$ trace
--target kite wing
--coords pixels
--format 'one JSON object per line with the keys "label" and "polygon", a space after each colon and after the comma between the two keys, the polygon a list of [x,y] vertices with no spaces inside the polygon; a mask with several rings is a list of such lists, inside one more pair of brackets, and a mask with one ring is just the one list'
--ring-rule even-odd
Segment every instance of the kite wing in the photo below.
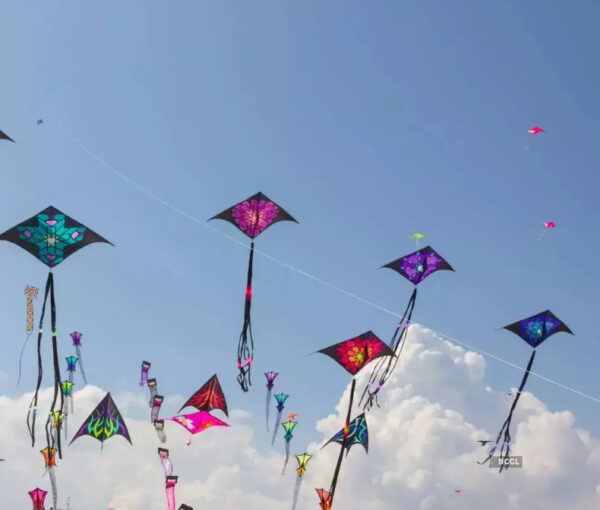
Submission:
{"label": "kite wing", "polygon": [[209,220],[220,219],[230,222],[250,238],[254,239],[265,230],[276,222],[283,221],[292,221],[298,223],[291,215],[280,206],[271,200],[263,193],[259,192],[253,196],[239,203],[215,216]]}
{"label": "kite wing", "polygon": [[[368,429],[365,414],[363,413],[357,417],[349,424],[346,441],[346,447],[347,453],[354,445],[358,444],[362,445],[368,454]],[[333,442],[343,445],[345,432],[345,429],[341,429],[338,433],[331,438],[323,447]]]}
{"label": "kite wing", "polygon": [[15,143],[14,140],[7,135],[1,130],[0,131],[0,139],[7,140],[12,142]]}
{"label": "kite wing", "polygon": [[418,284],[434,272],[440,270],[454,270],[446,260],[441,257],[438,253],[429,246],[400,258],[381,267],[389,268],[397,272],[416,285]]}
{"label": "kite wing", "polygon": [[215,374],[199,389],[195,392],[181,408],[180,411],[186,407],[194,407],[201,411],[210,411],[216,409],[221,409],[228,417],[228,409],[224,394],[216,374]]}
{"label": "kite wing", "polygon": [[90,244],[97,242],[111,243],[95,232],[51,206],[36,215],[8,230],[0,235],[0,239],[14,243],[27,251],[49,267],[53,268],[78,250]]}
{"label": "kite wing", "polygon": [[355,338],[349,339],[318,351],[330,357],[336,361],[352,375],[357,374],[366,364],[375,359],[384,356],[395,356],[394,352],[371,331],[368,331]]}
{"label": "kite wing", "polygon": [[506,326],[504,328],[516,334],[530,345],[535,348],[552,335],[559,332],[573,333],[566,324],[556,317],[549,309],[533,316],[521,320]]}
{"label": "kite wing", "polygon": [[82,425],[69,444],[70,444],[78,438],[82,436],[88,435],[98,440],[102,443],[115,435],[121,435],[131,444],[132,444],[126,424],[111,396],[109,392],[106,395]]}
{"label": "kite wing", "polygon": [[213,426],[221,426],[228,427],[229,425],[225,422],[217,418],[205,411],[199,411],[194,413],[167,418],[166,419],[173,421],[181,425],[192,434],[197,434]]}

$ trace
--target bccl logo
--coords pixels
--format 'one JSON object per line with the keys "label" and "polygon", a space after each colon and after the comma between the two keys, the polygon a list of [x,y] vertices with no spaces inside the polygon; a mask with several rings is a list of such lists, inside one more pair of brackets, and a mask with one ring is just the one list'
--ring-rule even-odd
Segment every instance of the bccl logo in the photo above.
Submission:
{"label": "bccl logo", "polygon": [[522,456],[511,456],[504,458],[497,456],[490,458],[490,467],[493,468],[523,468],[523,461]]}

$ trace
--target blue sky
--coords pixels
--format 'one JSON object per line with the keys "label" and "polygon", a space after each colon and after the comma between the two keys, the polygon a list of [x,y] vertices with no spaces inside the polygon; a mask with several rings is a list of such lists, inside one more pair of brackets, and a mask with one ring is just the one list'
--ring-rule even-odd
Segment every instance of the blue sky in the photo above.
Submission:
{"label": "blue sky", "polygon": [[[255,414],[257,431],[264,423],[264,370],[281,372],[276,389],[291,394],[287,408],[302,419],[295,432],[299,443],[314,440],[314,421],[330,411],[348,380],[347,373],[313,351],[371,328],[387,341],[396,319],[258,256],[255,265],[253,320],[256,341],[254,383],[250,394],[242,394],[235,381],[235,350],[241,326],[247,251],[197,225],[127,185],[72,142],[59,125],[119,171],[197,218],[205,219],[260,190],[286,208],[301,224],[280,223],[259,238],[256,247],[290,264],[392,310],[402,311],[412,287],[398,275],[376,268],[414,249],[406,236],[418,230],[457,270],[434,275],[421,286],[415,320],[524,367],[530,349],[514,335],[494,329],[550,307],[576,334],[555,336],[539,349],[534,370],[567,385],[597,396],[597,291],[600,272],[593,255],[599,247],[597,189],[599,119],[596,21],[600,5],[584,0],[566,8],[546,2],[428,2],[106,2],[3,2],[0,11],[3,75],[0,85],[0,127],[18,142],[0,144],[2,229],[10,227],[52,203],[113,242],[115,247],[93,244],[55,270],[62,357],[70,354],[69,331],[82,330],[88,381],[112,391],[136,387],[141,359],[150,360],[162,394],[189,394],[217,371],[230,405]],[[43,285],[46,271],[32,256],[7,243],[0,245],[4,347],[0,370],[10,373],[0,390],[11,397],[34,387],[33,341],[26,352],[22,388],[13,388],[25,322],[24,284]],[[555,410],[572,409],[579,425],[600,434],[596,404],[542,381],[531,378],[528,387]],[[488,362],[488,383],[498,391],[518,384],[522,374],[492,360]],[[526,152],[526,130],[536,124],[548,130]],[[558,228],[536,243],[544,220],[555,220]],[[242,241],[242,235],[229,224],[211,225]]]}

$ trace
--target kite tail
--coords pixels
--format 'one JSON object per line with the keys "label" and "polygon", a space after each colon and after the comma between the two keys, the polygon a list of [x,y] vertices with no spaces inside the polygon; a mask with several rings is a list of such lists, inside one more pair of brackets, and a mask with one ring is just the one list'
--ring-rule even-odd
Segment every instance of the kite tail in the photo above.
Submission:
{"label": "kite tail", "polygon": [[43,377],[43,369],[41,353],[41,344],[43,332],[43,324],[45,313],[47,300],[50,290],[50,285],[52,281],[52,273],[50,272],[47,279],[46,284],[43,303],[39,321],[37,347],[38,365],[38,375],[35,393],[30,403],[26,421],[29,433],[32,440],[32,447],[35,446],[35,425],[37,412],[38,396]]}
{"label": "kite tail", "polygon": [[276,436],[277,431],[280,424],[281,423],[282,411],[278,411],[274,431],[274,433],[272,437],[272,445],[273,447]]}
{"label": "kite tail", "polygon": [[159,439],[161,443],[165,443],[167,439],[166,434],[164,430],[155,430]]}
{"label": "kite tail", "polygon": [[28,331],[25,342],[24,343],[21,350],[19,360],[19,374],[17,383],[17,387],[19,386],[22,374],[22,360],[25,348],[31,336],[31,331]]}
{"label": "kite tail", "polygon": [[[500,451],[500,459],[504,461],[507,460],[510,454],[510,444],[511,440],[510,429],[513,413],[516,408],[519,399],[529,376],[531,367],[533,363],[536,352],[535,349],[532,353],[516,396],[513,402],[508,416],[501,428],[494,445],[485,459],[478,464],[484,464],[492,459],[493,455],[496,451],[502,437],[502,445]],[[509,465],[505,463],[501,463],[499,472],[508,469]]]}
{"label": "kite tail", "polygon": [[81,346],[76,344],[75,346],[76,354],[79,360],[79,366],[81,374],[85,384],[88,385],[84,369],[82,357],[81,352]]}
{"label": "kite tail", "polygon": [[48,470],[50,478],[53,501],[53,508],[56,509],[58,508],[57,505],[58,500],[57,485],[54,466],[51,466]]}
{"label": "kite tail", "polygon": [[272,389],[268,389],[267,391],[266,404],[266,422],[267,432],[269,432],[269,426],[270,406],[270,401],[272,393]]}
{"label": "kite tail", "polygon": [[295,510],[299,494],[300,488],[302,483],[303,477],[299,476],[298,476],[295,484],[293,497],[292,504],[292,510]]}
{"label": "kite tail", "polygon": [[156,385],[152,386],[149,385],[150,397],[149,403],[149,407],[152,408],[154,399],[157,393],[157,387]]}
{"label": "kite tail", "polygon": [[159,419],[159,414],[162,403],[162,399],[159,403],[155,404],[153,403],[152,409],[151,412],[151,423],[155,423],[153,422]]}
{"label": "kite tail", "polygon": [[[31,335],[33,330],[34,318],[33,298],[31,294],[28,293],[26,298],[27,306],[27,334],[26,339],[23,345],[20,353],[19,362],[19,374],[17,383],[17,387],[19,386],[21,378],[22,372],[22,359],[24,351]],[[26,288],[26,294],[30,288],[28,285]],[[35,289],[35,294],[37,297],[37,289]]]}
{"label": "kite tail", "polygon": [[544,231],[540,234],[536,240],[536,243],[540,241],[543,238],[547,231],[545,228]]}
{"label": "kite tail", "polygon": [[251,373],[251,364],[253,360],[253,340],[251,322],[252,281],[253,269],[254,243],[252,241],[250,253],[247,276],[247,283],[245,296],[244,321],[238,344],[238,359],[237,364],[239,372],[237,380],[241,388],[244,392],[248,391],[251,384],[250,371]]}
{"label": "kite tail", "polygon": [[[401,319],[397,326],[389,343],[390,348],[395,352],[396,356],[379,359],[369,378],[368,382],[365,386],[358,405],[362,405],[363,400],[366,399],[363,409],[369,411],[375,403],[380,408],[378,401],[377,395],[395,368],[397,364],[406,341],[405,341],[411,321],[417,297],[417,287],[415,286]],[[369,389],[377,384],[377,388],[373,391]]]}
{"label": "kite tail", "polygon": [[[335,491],[340,470],[343,458],[343,453],[346,448],[347,438],[347,433],[344,433],[343,441],[341,447],[333,477],[330,490],[330,508],[332,507]],[[352,381],[350,394],[350,398],[345,425],[345,431],[347,431],[349,426],[353,402],[356,382],[356,378],[353,378]]]}
{"label": "kite tail", "polygon": [[171,485],[166,488],[166,494],[168,509],[166,510],[176,510],[175,489],[175,485]]}
{"label": "kite tail", "polygon": [[282,471],[282,477],[284,474],[289,460],[290,452],[290,444],[287,440],[286,442],[285,449],[286,455]]}

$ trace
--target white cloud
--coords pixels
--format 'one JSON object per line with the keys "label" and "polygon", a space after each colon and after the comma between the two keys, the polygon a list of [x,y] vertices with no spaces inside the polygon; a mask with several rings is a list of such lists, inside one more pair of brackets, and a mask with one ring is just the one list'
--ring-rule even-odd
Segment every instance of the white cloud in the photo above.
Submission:
{"label": "white cloud", "polygon": [[[600,506],[600,443],[587,432],[574,427],[575,419],[570,411],[552,412],[530,393],[524,393],[513,421],[513,454],[524,456],[524,467],[500,474],[476,463],[487,452],[474,441],[495,435],[508,410],[503,387],[496,393],[485,385],[485,360],[479,355],[434,337],[430,331],[414,325],[396,372],[384,389],[380,399],[381,408],[368,413],[370,436],[368,456],[361,447],[353,448],[344,462],[336,496],[336,507],[346,509],[390,510],[395,508],[485,510],[540,508],[587,510]],[[247,411],[231,410],[231,429],[211,428],[187,447],[187,433],[178,425],[169,423],[167,433],[175,473],[179,476],[177,504],[185,502],[197,509],[218,505],[222,509],[277,510],[290,505],[296,473],[290,468],[285,478],[281,478],[281,454],[261,455],[254,446],[254,432],[247,424]],[[165,504],[163,472],[155,450],[160,444],[149,421],[147,391],[112,393],[130,429],[134,447],[118,436],[107,442],[101,455],[99,442],[84,436],[65,449],[64,461],[59,461],[57,476],[61,506],[70,495],[72,509],[164,510]],[[24,421],[30,394],[15,400],[0,396],[1,456],[7,461],[0,464],[0,508],[20,508],[27,504],[27,491],[37,486],[48,489],[39,448],[30,448]],[[318,441],[309,447],[315,455],[303,482],[298,509],[318,506],[314,487],[328,487],[337,455],[336,445],[318,451],[322,443],[340,429],[349,395],[348,387],[334,413],[316,423]],[[93,386],[75,393],[75,416],[70,418],[69,433],[84,420],[105,392]],[[43,391],[39,409],[46,409],[52,391]]]}

